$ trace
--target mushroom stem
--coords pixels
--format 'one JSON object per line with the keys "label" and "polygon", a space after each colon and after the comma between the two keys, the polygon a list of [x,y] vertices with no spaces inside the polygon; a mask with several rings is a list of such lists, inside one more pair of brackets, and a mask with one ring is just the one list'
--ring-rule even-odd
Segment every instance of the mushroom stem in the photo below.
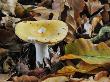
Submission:
{"label": "mushroom stem", "polygon": [[46,44],[41,44],[35,43],[36,53],[36,66],[39,67],[40,67],[39,64],[43,65],[43,59],[45,58],[49,58],[47,59],[51,58],[49,56],[48,45]]}

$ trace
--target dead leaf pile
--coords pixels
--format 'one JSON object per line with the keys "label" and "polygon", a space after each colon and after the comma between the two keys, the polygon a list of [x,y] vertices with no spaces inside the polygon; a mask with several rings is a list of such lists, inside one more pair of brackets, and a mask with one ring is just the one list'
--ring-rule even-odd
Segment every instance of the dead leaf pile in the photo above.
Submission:
{"label": "dead leaf pile", "polygon": [[[59,57],[59,60],[63,60],[61,61],[68,60],[72,60],[77,59],[78,62],[80,58],[80,62],[76,65],[73,66],[73,68],[77,68],[73,70],[77,72],[88,73],[92,73],[90,74],[94,73],[93,74],[100,71],[101,70],[97,71],[98,67],[100,69],[101,67],[103,71],[106,67],[104,69],[104,65],[109,64],[110,64],[110,58],[109,60],[110,54],[109,55],[110,51],[110,48],[103,42],[96,45],[92,45],[94,44],[89,40],[87,40],[82,38],[75,40],[74,42],[66,45],[65,48],[65,53],[67,53],[63,56]],[[74,62],[73,63],[74,65]],[[66,70],[65,71],[66,73]]]}
{"label": "dead leaf pile", "polygon": [[[0,73],[2,67],[4,72],[9,72],[11,68],[10,67],[10,66],[15,67],[14,72],[14,76],[12,72],[13,82],[40,82],[38,81],[45,82],[110,82],[110,78],[108,72],[110,68],[110,33],[109,29],[110,25],[110,4],[109,0],[106,3],[106,0],[13,0],[0,0]],[[31,48],[30,45],[32,44],[26,44],[28,43],[24,42],[15,35],[15,27],[18,22],[25,21],[31,21],[48,20],[60,20],[65,22],[68,26],[68,33],[65,39],[60,43],[53,46],[53,50],[50,51],[50,60],[46,60],[50,66],[50,68],[47,67],[43,69],[44,68],[38,69],[40,68],[32,69],[31,71],[31,68],[35,68],[33,64],[34,59],[35,50],[33,46]],[[95,38],[97,42],[91,41]],[[86,74],[89,75],[92,77],[86,76]],[[55,48],[58,46],[59,50]],[[11,60],[11,65],[9,61],[9,60]],[[19,78],[18,74],[19,75],[22,74]],[[49,77],[48,78],[49,75],[54,75]],[[80,76],[75,78],[74,79],[75,76]],[[42,80],[45,76],[46,78]],[[92,76],[90,75],[95,75],[96,76]],[[39,77],[41,78],[39,81]],[[84,74],[81,76],[79,75]]]}

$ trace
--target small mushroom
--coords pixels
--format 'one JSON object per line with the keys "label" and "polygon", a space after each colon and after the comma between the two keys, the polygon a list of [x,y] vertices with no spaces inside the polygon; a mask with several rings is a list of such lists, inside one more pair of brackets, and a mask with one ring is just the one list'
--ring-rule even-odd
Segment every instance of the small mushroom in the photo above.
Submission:
{"label": "small mushroom", "polygon": [[36,64],[39,68],[39,64],[41,64],[42,66],[43,62],[44,57],[45,58],[50,59],[48,48],[48,45],[53,45],[63,40],[66,36],[68,31],[68,27],[64,22],[57,20],[41,20],[37,21],[24,21],[17,24],[15,30],[16,35],[21,39],[25,41],[30,42],[35,44],[36,52]]}

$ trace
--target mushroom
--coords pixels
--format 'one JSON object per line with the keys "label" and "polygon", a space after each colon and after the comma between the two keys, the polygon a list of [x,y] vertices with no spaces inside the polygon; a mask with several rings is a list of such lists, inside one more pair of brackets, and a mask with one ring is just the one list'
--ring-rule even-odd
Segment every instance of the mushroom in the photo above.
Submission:
{"label": "mushroom", "polygon": [[63,21],[57,20],[41,20],[37,21],[24,21],[20,22],[16,25],[15,32],[18,37],[23,40],[29,42],[34,43],[36,50],[36,64],[39,68],[39,65],[43,65],[43,59],[45,58],[50,59],[48,48],[49,45],[53,45],[61,41],[66,37],[68,30],[68,26]]}

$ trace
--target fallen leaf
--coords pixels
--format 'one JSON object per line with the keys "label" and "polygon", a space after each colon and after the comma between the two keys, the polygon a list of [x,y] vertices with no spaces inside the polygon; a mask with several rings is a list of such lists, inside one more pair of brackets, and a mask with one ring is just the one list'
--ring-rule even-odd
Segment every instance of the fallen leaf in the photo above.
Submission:
{"label": "fallen leaf", "polygon": [[[0,82],[8,82],[7,79],[9,79],[9,75],[7,74],[0,74]],[[11,82],[10,80],[9,82]]]}
{"label": "fallen leaf", "polygon": [[74,11],[70,10],[72,11],[69,11],[69,13],[66,19],[66,22],[68,26],[69,31],[68,29],[68,34],[66,38],[65,37],[65,41],[68,43],[72,43],[70,42],[74,41],[75,38],[74,33],[76,32],[77,28],[76,22],[74,18]]}
{"label": "fallen leaf", "polygon": [[16,5],[18,0],[13,0],[15,1],[11,0],[5,0],[7,1],[3,0],[0,0],[1,5],[0,6],[0,10],[2,10],[2,14],[3,13],[8,16],[9,16],[10,12],[11,12],[12,15],[15,15],[15,11],[14,13]]}
{"label": "fallen leaf", "polygon": [[25,10],[23,6],[19,3],[16,4],[15,13],[17,17],[23,17],[24,13],[24,9]]}
{"label": "fallen leaf", "polygon": [[[33,9],[32,8],[32,12],[35,12],[36,15],[33,17],[37,20],[44,20],[49,19],[50,14],[52,14],[53,15],[52,20],[58,20],[59,16],[59,12],[56,10],[48,9],[45,7],[38,7]],[[39,13],[39,17],[38,15]]]}
{"label": "fallen leaf", "polygon": [[83,61],[80,62],[80,63],[76,65],[76,69],[77,68],[79,72],[84,73],[89,73],[91,71],[92,74],[92,70],[96,70],[95,69],[101,66],[97,65],[93,65],[86,63]]}
{"label": "fallen leaf", "polygon": [[107,77],[108,76],[108,72],[106,71],[102,71],[98,73],[97,73],[94,78],[96,80],[98,80],[103,77]]}
{"label": "fallen leaf", "polygon": [[65,76],[57,76],[55,77],[50,77],[42,81],[43,82],[66,82],[70,80]]}
{"label": "fallen leaf", "polygon": [[90,1],[89,1],[86,3],[88,8],[89,12],[92,14],[97,11],[97,10],[103,6],[100,1],[96,0],[92,0]]}
{"label": "fallen leaf", "polygon": [[80,60],[81,59],[87,63],[92,64],[101,64],[102,65],[106,63],[110,63],[110,53],[109,55],[110,51],[110,48],[104,43],[97,44],[97,46],[94,46],[91,41],[83,39],[78,39],[76,40],[72,43],[66,45],[65,49],[65,53],[67,54],[71,54],[75,55],[73,59],[75,59],[75,56],[77,60],[78,56]]}
{"label": "fallen leaf", "polygon": [[11,57],[7,57],[7,58],[3,63],[3,69],[5,73],[8,73],[10,71],[11,65],[14,66],[15,64],[15,63]]}
{"label": "fallen leaf", "polygon": [[13,77],[13,82],[38,82],[38,78],[34,76],[22,75],[24,76],[18,77],[17,76]]}
{"label": "fallen leaf", "polygon": [[81,58],[79,56],[71,54],[67,54],[58,58],[60,59],[58,60],[67,60],[72,59]]}
{"label": "fallen leaf", "polygon": [[104,42],[106,43],[104,44],[107,44],[108,47],[110,47],[110,40],[108,40]]}
{"label": "fallen leaf", "polygon": [[78,70],[74,67],[72,66],[66,66],[61,69],[57,71],[57,74],[66,75],[72,75]]}
{"label": "fallen leaf", "polygon": [[61,14],[62,11],[64,10],[65,0],[53,0],[52,7],[53,10],[56,10]]}

